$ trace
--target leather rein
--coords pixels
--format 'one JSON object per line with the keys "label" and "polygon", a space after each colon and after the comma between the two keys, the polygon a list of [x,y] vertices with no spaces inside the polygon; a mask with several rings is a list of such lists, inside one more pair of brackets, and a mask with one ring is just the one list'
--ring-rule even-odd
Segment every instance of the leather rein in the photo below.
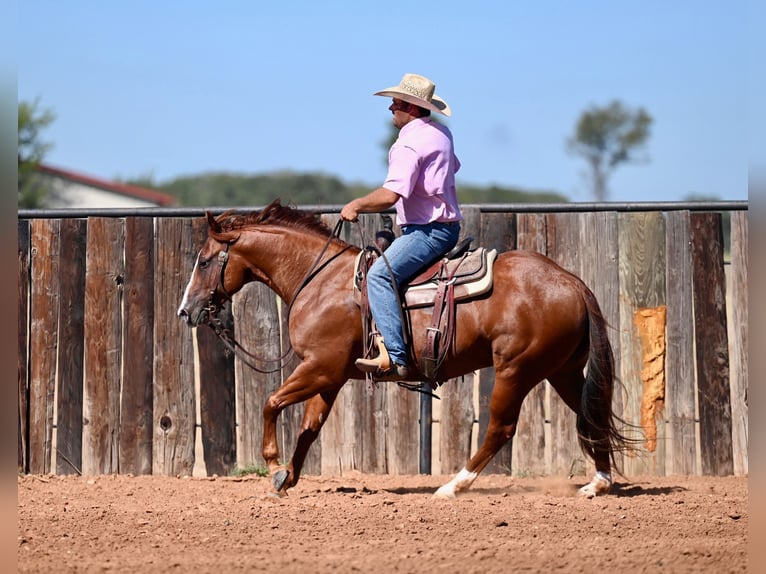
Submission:
{"label": "leather rein", "polygon": [[[225,289],[224,282],[225,268],[229,258],[228,252],[230,244],[226,242],[223,249],[218,253],[217,262],[220,268],[218,283],[215,289],[211,290],[207,307],[207,320],[204,324],[212,329],[218,338],[228,350],[239,357],[242,362],[258,373],[269,374],[282,370],[286,365],[286,360],[295,352],[288,339],[288,348],[279,358],[268,358],[260,357],[246,350],[235,338],[231,329],[228,329],[218,315],[221,309],[214,304],[214,295],[218,289],[224,295],[224,301],[232,302],[232,295]],[[290,314],[293,306],[299,295],[309,282],[329,263],[351,246],[348,245],[335,255],[326,261],[322,262],[324,256],[333,239],[338,238],[344,220],[339,220],[320,253],[305,275],[287,308],[286,320],[289,324]],[[255,365],[254,361],[279,364],[273,369],[262,369]]]}

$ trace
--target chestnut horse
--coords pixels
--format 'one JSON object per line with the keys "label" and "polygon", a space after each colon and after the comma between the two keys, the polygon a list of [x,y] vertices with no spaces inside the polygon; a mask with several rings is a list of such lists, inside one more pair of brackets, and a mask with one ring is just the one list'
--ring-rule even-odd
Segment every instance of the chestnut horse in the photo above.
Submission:
{"label": "chestnut horse", "polygon": [[[278,494],[296,485],[309,448],[318,435],[342,386],[350,379],[365,378],[353,363],[363,352],[363,323],[354,295],[353,278],[357,248],[333,236],[317,215],[281,205],[278,199],[260,211],[245,216],[226,213],[216,218],[207,211],[208,237],[200,252],[177,313],[190,326],[213,322],[219,306],[250,281],[262,281],[290,306],[289,330],[291,346],[301,362],[264,405],[263,455]],[[494,285],[489,294],[457,305],[455,341],[442,367],[443,381],[492,365],[496,377],[490,403],[490,417],[483,445],[454,478],[436,491],[435,496],[449,498],[470,486],[494,455],[514,435],[523,399],[534,386],[546,378],[565,402],[577,415],[577,433],[583,451],[594,460],[597,473],[579,492],[589,497],[608,492],[611,485],[611,465],[615,460],[614,453],[628,444],[616,427],[617,418],[612,411],[614,360],[603,316],[593,293],[581,280],[539,253],[522,251],[500,253],[494,265]],[[286,467],[280,466],[277,439],[277,417],[284,408],[305,401],[306,407],[293,455]],[[414,349],[422,349],[431,309],[409,310]]]}

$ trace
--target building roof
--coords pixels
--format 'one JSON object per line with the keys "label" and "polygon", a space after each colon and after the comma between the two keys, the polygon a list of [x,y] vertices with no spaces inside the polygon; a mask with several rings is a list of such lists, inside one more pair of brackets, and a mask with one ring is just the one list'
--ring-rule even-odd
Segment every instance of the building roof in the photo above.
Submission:
{"label": "building roof", "polygon": [[176,198],[169,194],[138,186],[102,179],[70,170],[63,169],[40,163],[36,168],[39,173],[62,180],[66,182],[118,195],[138,201],[145,202],[159,206],[170,206],[176,204]]}

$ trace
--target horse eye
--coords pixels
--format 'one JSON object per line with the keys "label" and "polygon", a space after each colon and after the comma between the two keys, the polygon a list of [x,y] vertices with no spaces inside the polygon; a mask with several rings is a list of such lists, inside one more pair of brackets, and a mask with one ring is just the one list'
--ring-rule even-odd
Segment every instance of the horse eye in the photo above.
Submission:
{"label": "horse eye", "polygon": [[199,265],[200,269],[204,269],[207,268],[210,262],[208,259],[200,259],[199,261]]}

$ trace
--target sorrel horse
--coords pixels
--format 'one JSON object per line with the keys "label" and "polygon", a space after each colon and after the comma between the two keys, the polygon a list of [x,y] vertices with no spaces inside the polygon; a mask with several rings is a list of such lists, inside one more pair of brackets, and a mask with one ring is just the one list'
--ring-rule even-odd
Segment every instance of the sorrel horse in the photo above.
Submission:
{"label": "sorrel horse", "polygon": [[[316,215],[284,206],[278,200],[246,216],[226,213],[216,218],[207,211],[208,238],[200,251],[177,314],[191,326],[212,322],[221,305],[248,282],[262,281],[290,306],[289,329],[291,346],[301,362],[264,405],[263,455],[278,494],[296,485],[309,448],[317,436],[346,380],[365,378],[353,363],[363,353],[363,325],[353,290],[354,262],[359,249],[335,237]],[[456,476],[437,490],[434,496],[448,498],[469,487],[500,448],[514,435],[523,399],[533,387],[546,378],[568,406],[577,413],[577,433],[582,450],[595,461],[596,476],[579,491],[588,498],[609,491],[614,453],[628,445],[616,426],[618,419],[612,411],[614,360],[601,311],[592,291],[578,278],[539,253],[510,250],[498,256],[494,265],[494,286],[489,294],[457,306],[457,337],[442,368],[444,381],[492,365],[495,375],[486,436],[480,448]],[[286,467],[280,466],[277,439],[277,417],[285,407],[305,401],[306,409],[293,455]],[[422,309],[409,311],[414,349],[421,349],[431,312]]]}

